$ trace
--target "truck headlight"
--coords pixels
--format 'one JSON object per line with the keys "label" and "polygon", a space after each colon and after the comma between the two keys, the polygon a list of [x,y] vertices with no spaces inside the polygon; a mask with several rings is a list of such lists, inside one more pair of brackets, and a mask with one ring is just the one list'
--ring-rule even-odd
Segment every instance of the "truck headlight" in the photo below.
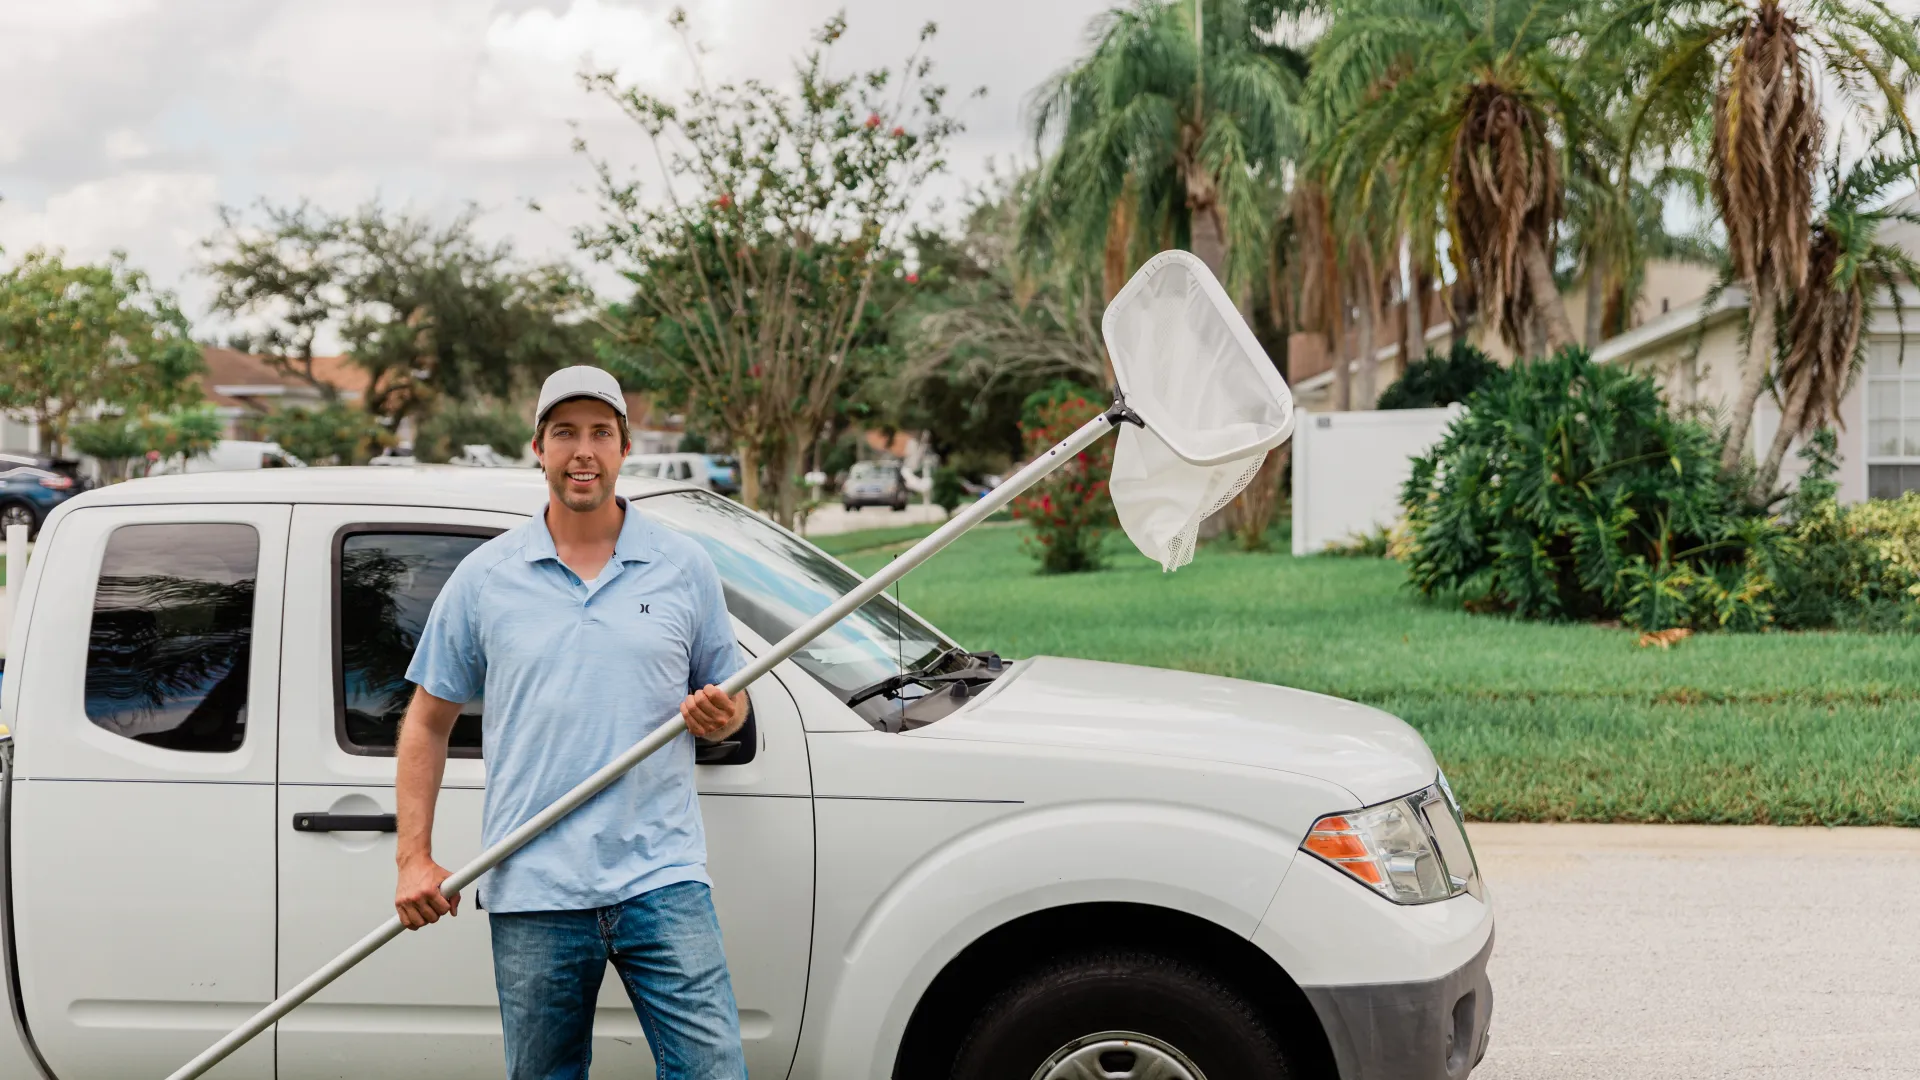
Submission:
{"label": "truck headlight", "polygon": [[1301,848],[1398,904],[1420,904],[1444,900],[1479,889],[1478,869],[1465,833],[1463,818],[1443,776],[1437,776],[1435,784],[1414,794],[1354,811],[1325,816],[1315,822]]}

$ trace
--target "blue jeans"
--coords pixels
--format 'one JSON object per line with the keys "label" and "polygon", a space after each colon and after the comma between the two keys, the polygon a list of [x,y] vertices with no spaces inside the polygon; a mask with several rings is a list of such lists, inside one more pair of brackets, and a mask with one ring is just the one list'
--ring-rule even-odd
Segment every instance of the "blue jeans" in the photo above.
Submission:
{"label": "blue jeans", "polygon": [[708,885],[683,881],[608,907],[588,910],[488,914],[510,1080],[585,1080],[589,1072],[594,1005],[608,964],[612,963],[633,1003],[654,1056],[658,1080],[746,1080],[736,1006]]}

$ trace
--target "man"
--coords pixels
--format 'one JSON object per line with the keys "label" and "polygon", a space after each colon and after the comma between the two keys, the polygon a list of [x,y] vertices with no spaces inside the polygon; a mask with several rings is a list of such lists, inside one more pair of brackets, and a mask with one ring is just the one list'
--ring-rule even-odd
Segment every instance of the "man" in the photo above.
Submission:
{"label": "man", "polygon": [[552,374],[540,393],[533,446],[551,492],[544,512],[478,548],[456,568],[435,603],[406,677],[418,686],[401,730],[397,754],[398,878],[395,906],[405,928],[415,929],[457,912],[460,898],[438,892],[450,872],[431,858],[432,823],[451,730],[463,703],[484,695],[485,843],[499,840],[680,709],[689,731],[504,861],[478,885],[488,915],[511,1080],[568,1080],[587,1076],[594,1001],[610,960],[639,1014],[662,1080],[745,1080],[738,1019],[705,870],[704,834],[694,787],[692,737],[721,738],[739,729],[746,715],[746,694],[730,698],[717,687],[741,665],[716,570],[697,544],[645,520],[613,492],[629,442],[624,400],[614,377],[594,367],[573,367]]}

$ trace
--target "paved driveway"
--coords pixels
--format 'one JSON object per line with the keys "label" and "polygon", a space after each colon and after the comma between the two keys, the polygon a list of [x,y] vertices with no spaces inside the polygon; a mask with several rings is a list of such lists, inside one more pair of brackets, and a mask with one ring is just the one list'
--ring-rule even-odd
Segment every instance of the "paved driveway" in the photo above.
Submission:
{"label": "paved driveway", "polygon": [[944,521],[947,514],[938,506],[918,502],[919,497],[916,493],[905,511],[894,511],[889,507],[864,507],[849,511],[836,502],[823,505],[808,517],[802,532],[808,536],[826,535],[850,531]]}
{"label": "paved driveway", "polygon": [[1598,825],[1479,825],[1471,830],[1477,854],[1494,893],[1499,937],[1491,969],[1496,1001],[1490,1050],[1474,1080],[1820,1080],[1831,1077],[1920,1078],[1920,830]]}

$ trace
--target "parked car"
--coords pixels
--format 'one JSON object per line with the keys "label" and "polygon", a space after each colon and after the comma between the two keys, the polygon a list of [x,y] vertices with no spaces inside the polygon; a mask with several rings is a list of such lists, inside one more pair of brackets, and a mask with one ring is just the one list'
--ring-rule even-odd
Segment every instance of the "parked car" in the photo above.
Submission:
{"label": "parked car", "polygon": [[741,487],[738,460],[731,455],[717,454],[706,454],[710,489],[717,493],[731,497],[738,495]]}
{"label": "parked car", "polygon": [[10,525],[27,525],[30,538],[36,535],[42,523],[56,506],[91,486],[78,472],[78,461],[28,454],[0,453],[0,535]]}
{"label": "parked car", "polygon": [[841,488],[841,500],[845,509],[851,510],[867,506],[890,506],[896,511],[904,511],[908,505],[909,493],[898,462],[888,461],[864,461],[853,464]]}
{"label": "parked car", "polygon": [[[750,1072],[758,1080],[1010,1080],[1145,1076],[1218,1080],[1461,1080],[1486,1049],[1493,916],[1453,798],[1419,734],[1383,711],[1321,695],[1220,677],[1046,656],[1004,663],[984,641],[969,652],[925,619],[881,596],[752,685],[750,724],[731,741],[697,751],[709,860]],[[11,899],[0,964],[17,1023],[0,1024],[0,1076],[83,1080],[165,1075],[392,913],[395,741],[408,695],[405,664],[435,595],[462,557],[546,505],[545,480],[530,470],[360,469],[142,479],[75,497],[54,511],[26,573],[0,703],[17,758],[0,793],[0,886]],[[462,914],[390,945],[219,1067],[232,1076],[432,1080],[500,1075],[501,1039],[485,911]],[[857,584],[845,565],[746,509],[688,484],[627,477],[618,482],[632,510],[703,545],[720,573],[740,648],[756,655]],[[436,817],[435,857],[457,867],[480,851],[482,701],[457,724]],[[653,1076],[646,1040],[615,979],[606,981],[592,1047],[597,1074]]]}
{"label": "parked car", "polygon": [[711,489],[709,465],[705,455],[692,453],[633,454],[624,460],[621,470],[622,476],[656,478]]}

